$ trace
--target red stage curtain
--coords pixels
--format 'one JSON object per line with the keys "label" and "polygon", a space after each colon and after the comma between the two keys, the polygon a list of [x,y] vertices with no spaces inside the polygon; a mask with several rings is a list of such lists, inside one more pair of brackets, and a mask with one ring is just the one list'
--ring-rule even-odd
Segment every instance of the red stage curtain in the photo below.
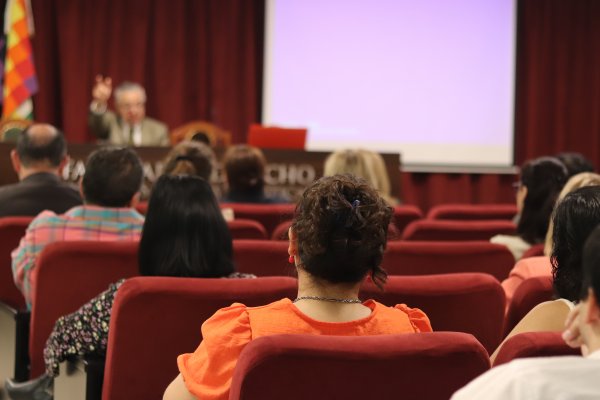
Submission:
{"label": "red stage curtain", "polygon": [[598,169],[600,162],[600,0],[519,0],[518,5],[518,29],[516,113],[516,161],[520,163],[527,159],[568,150],[581,152],[591,159]]}
{"label": "red stage curtain", "polygon": [[111,76],[115,84],[127,80],[140,82],[148,92],[147,114],[165,122],[172,128],[191,120],[200,119],[212,121],[233,133],[234,141],[244,141],[249,123],[258,121],[262,68],[264,9],[264,1],[214,0],[104,0],[84,1],[62,0],[32,0],[36,30],[33,44],[40,88],[35,100],[35,118],[62,127],[71,142],[88,142],[94,139],[87,129],[87,114],[95,75],[99,73]]}

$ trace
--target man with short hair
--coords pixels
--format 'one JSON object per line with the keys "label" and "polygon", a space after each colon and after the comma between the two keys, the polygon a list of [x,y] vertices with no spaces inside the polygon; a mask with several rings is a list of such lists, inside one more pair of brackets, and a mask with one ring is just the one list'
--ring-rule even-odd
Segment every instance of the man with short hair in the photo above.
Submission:
{"label": "man with short hair", "polygon": [[518,359],[506,364],[493,368],[454,394],[452,400],[479,399],[500,400],[521,399],[525,400],[568,399],[600,399],[600,381],[598,377],[600,370],[600,227],[597,227],[587,239],[583,252],[582,268],[583,276],[582,291],[579,304],[572,310],[567,320],[567,328],[562,336],[571,347],[580,347],[584,357],[572,356],[548,357]]}
{"label": "man with short hair", "polygon": [[137,83],[123,82],[115,90],[115,97],[116,113],[107,110],[107,104],[112,92],[112,78],[98,75],[92,92],[93,100],[90,107],[89,120],[89,127],[98,138],[113,144],[135,146],[166,146],[170,144],[166,125],[154,119],[145,116],[146,93],[143,87]]}
{"label": "man with short hair", "polygon": [[71,208],[83,203],[76,187],[61,181],[59,177],[68,160],[65,136],[57,128],[48,124],[33,124],[27,128],[19,135],[15,149],[11,151],[11,160],[13,168],[19,179],[18,183],[7,185],[0,187],[0,217],[11,216],[34,216],[47,209],[60,214]]}
{"label": "man with short hair", "polygon": [[134,151],[128,148],[102,148],[92,153],[87,160],[84,175],[81,181],[80,188],[85,205],[75,207],[60,215],[50,211],[44,211],[33,220],[19,246],[12,254],[13,277],[18,288],[23,292],[28,308],[31,308],[31,298],[33,290],[31,277],[37,258],[45,246],[53,242],[69,240],[112,241],[137,241],[140,237],[144,219],[134,208],[138,201],[143,174],[141,161]]}

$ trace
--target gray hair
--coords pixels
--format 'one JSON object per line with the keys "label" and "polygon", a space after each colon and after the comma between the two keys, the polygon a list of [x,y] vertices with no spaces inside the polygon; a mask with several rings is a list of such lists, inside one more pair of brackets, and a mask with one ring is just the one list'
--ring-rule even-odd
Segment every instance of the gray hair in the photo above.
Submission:
{"label": "gray hair", "polygon": [[139,91],[142,95],[142,100],[145,104],[146,100],[146,93],[144,88],[140,84],[128,81],[124,81],[115,89],[114,94],[117,105],[120,101],[122,93],[130,91]]}

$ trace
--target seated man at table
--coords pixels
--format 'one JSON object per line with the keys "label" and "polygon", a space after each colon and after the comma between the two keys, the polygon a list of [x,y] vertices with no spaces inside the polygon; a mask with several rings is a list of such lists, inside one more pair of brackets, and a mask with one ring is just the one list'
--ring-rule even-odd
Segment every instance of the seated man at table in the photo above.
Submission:
{"label": "seated man at table", "polygon": [[85,205],[72,208],[65,213],[58,215],[50,211],[44,211],[32,221],[18,247],[12,254],[12,266],[14,279],[17,286],[24,294],[28,308],[30,308],[33,289],[32,274],[37,258],[45,246],[53,242],[66,240],[117,241],[139,241],[144,218],[133,208],[137,203],[143,176],[142,164],[136,153],[130,149],[101,148],[89,156],[81,183],[81,190]]}
{"label": "seated man at table", "polygon": [[548,399],[600,399],[600,380],[596,379],[600,371],[600,227],[597,227],[587,239],[583,252],[583,283],[580,295],[580,303],[571,311],[566,324],[567,328],[562,336],[571,347],[580,347],[584,357],[572,356],[548,357],[521,359],[496,367],[479,377],[453,395],[452,400],[477,399],[521,399],[525,400]]}
{"label": "seated man at table", "polygon": [[46,124],[33,124],[19,134],[15,150],[11,151],[10,156],[13,168],[19,179],[18,183],[7,185],[0,187],[0,217],[13,216],[34,216],[46,209],[59,213],[64,212],[72,207],[83,203],[76,187],[61,181],[60,175],[68,160],[66,142],[63,134],[56,127]]}
{"label": "seated man at table", "polygon": [[170,143],[166,124],[145,116],[146,92],[142,86],[136,83],[128,82],[121,83],[115,90],[115,102],[117,113],[107,110],[107,104],[112,92],[112,81],[110,77],[97,76],[95,85],[92,92],[93,100],[90,107],[89,120],[89,126],[91,130],[99,139],[107,141],[112,144],[138,146],[168,146]]}

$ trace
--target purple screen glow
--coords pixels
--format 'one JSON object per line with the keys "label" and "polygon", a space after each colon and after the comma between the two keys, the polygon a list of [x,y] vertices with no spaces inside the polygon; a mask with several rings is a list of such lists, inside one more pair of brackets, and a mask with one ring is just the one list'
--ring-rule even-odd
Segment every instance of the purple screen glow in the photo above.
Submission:
{"label": "purple screen glow", "polygon": [[369,2],[356,0],[270,0],[267,4],[267,27],[263,124],[309,128],[307,148],[311,150],[332,150],[341,148],[360,147],[385,152],[400,152],[405,164],[486,165],[504,166],[512,164],[515,45],[515,0],[378,0]]}

